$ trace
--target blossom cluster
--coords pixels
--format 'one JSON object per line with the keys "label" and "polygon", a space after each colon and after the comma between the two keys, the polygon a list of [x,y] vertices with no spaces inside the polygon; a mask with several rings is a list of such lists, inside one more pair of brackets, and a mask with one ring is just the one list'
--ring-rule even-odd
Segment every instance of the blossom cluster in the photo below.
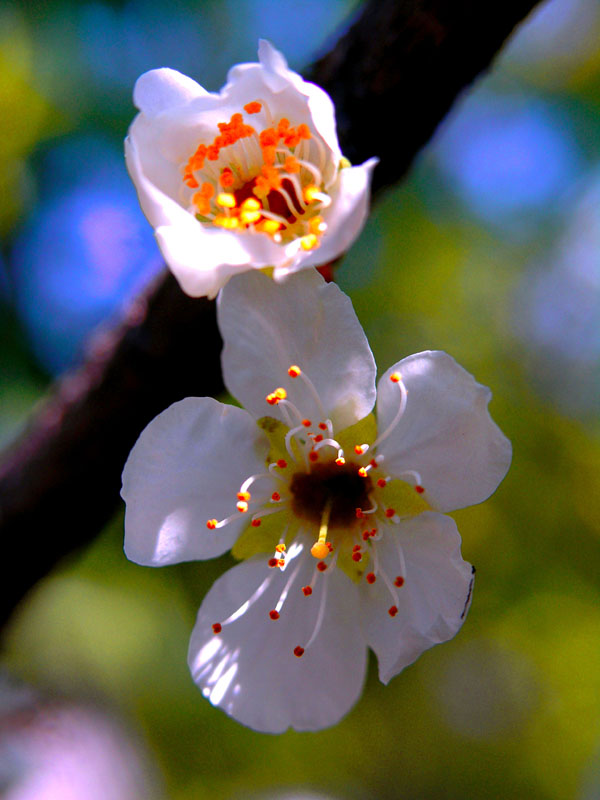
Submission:
{"label": "blossom cluster", "polygon": [[457,527],[447,512],[486,500],[503,479],[511,460],[511,445],[488,414],[491,393],[444,352],[425,351],[394,363],[377,381],[374,358],[348,297],[311,268],[343,253],[361,227],[366,213],[369,177],[374,161],[351,168],[339,153],[331,101],[322,91],[288,70],[281,54],[262,41],[258,63],[234,66],[222,93],[214,96],[173,70],[156,70],[139,78],[134,96],[141,111],[132,126],[127,145],[127,163],[166,259],[186,292],[217,296],[218,323],[223,339],[222,368],[226,387],[243,408],[207,398],[187,398],[168,407],[143,430],[124,467],[122,495],[126,503],[125,552],[134,562],[151,567],[216,557],[230,550],[240,563],[219,577],[202,602],[190,642],[188,660],[192,677],[208,700],[242,723],[260,731],[316,730],[336,723],[357,701],[363,686],[369,647],[377,655],[380,679],[386,683],[428,648],[453,637],[462,625],[471,601],[475,569],[462,558]]}

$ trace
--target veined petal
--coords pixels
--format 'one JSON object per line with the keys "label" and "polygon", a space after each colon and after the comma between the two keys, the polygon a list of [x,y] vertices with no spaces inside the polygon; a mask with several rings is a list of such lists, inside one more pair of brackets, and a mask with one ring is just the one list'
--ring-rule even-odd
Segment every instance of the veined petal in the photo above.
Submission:
{"label": "veined petal", "polygon": [[393,420],[399,405],[398,385],[388,379],[393,372],[400,372],[407,392],[406,408],[399,422],[377,451],[385,456],[386,469],[394,476],[407,470],[418,471],[426,491],[425,499],[438,511],[448,511],[482,502],[493,493],[506,474],[511,460],[511,444],[491,418],[487,408],[491,395],[490,390],[480,384],[449,355],[438,351],[428,351],[407,357],[391,367],[379,381],[377,409],[379,430],[384,431]]}
{"label": "veined petal", "polygon": [[268,407],[264,397],[278,387],[283,387],[304,416],[318,421],[321,415],[312,394],[302,380],[290,378],[287,371],[291,365],[298,365],[313,383],[321,399],[326,414],[330,416],[337,430],[345,428],[367,415],[372,409],[375,398],[375,366],[371,350],[348,297],[333,283],[327,284],[315,270],[306,270],[277,285],[260,273],[245,273],[236,277],[223,289],[218,302],[218,321],[225,344],[222,356],[224,379],[229,390],[256,417],[278,413],[277,407]]}
{"label": "veined petal", "polygon": [[[359,628],[356,587],[338,570],[322,576],[310,598],[303,595],[300,587],[309,582],[315,560],[303,552],[293,557],[290,548],[288,565],[284,571],[269,568],[261,556],[243,563],[226,572],[213,586],[202,603],[190,643],[188,661],[194,680],[207,698],[237,720],[259,732],[280,733],[290,727],[300,730],[317,730],[339,722],[360,696],[366,667],[366,645]],[[300,659],[294,655],[294,649],[309,642],[317,618],[322,593],[326,586],[327,594],[323,620],[318,635]],[[275,608],[286,585],[289,593],[276,620],[269,618],[269,612]],[[239,616],[215,634],[212,625],[224,621],[239,610]],[[299,568],[291,586],[287,584],[299,564]]]}
{"label": "veined petal", "polygon": [[[360,584],[362,623],[367,642],[377,655],[380,680],[385,683],[418,658],[423,651],[454,636],[462,625],[471,599],[473,575],[472,567],[462,559],[460,551],[460,538],[454,522],[450,517],[432,512],[427,512],[403,523],[393,530],[387,529],[381,541],[377,543],[377,556],[392,583],[398,577],[404,578],[404,584],[396,589],[397,602],[381,577],[373,585]],[[393,617],[387,612],[392,605],[397,605],[398,613]]]}
{"label": "veined petal", "polygon": [[125,552],[129,559],[143,565],[158,566],[191,560],[212,558],[228,550],[248,523],[248,517],[244,514],[219,530],[207,530],[206,520],[224,518],[236,511],[236,495],[243,480],[250,475],[263,471],[268,445],[266,439],[248,413],[236,407],[222,404],[210,398],[188,398],[174,404],[160,414],[144,429],[129,456],[123,472],[122,496],[126,503],[125,526]]}

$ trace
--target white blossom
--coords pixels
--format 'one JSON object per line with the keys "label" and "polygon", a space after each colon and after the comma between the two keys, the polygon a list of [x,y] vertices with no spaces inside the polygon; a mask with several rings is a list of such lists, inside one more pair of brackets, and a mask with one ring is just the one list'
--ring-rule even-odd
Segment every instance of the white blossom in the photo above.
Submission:
{"label": "white blossom", "polygon": [[241,722],[260,731],[315,730],[334,724],[350,709],[362,691],[368,646],[378,655],[380,679],[386,683],[427,649],[454,636],[462,624],[470,602],[473,582],[472,567],[462,559],[456,524],[444,512],[483,501],[495,490],[509,468],[511,447],[486,410],[491,394],[446,353],[429,351],[407,357],[389,368],[379,380],[375,415],[375,364],[366,339],[347,296],[312,270],[293,276],[280,287],[256,271],[236,277],[221,292],[218,305],[219,324],[225,343],[222,359],[225,384],[247,410],[203,398],[188,398],[171,406],[148,425],[132,451],[123,474],[123,496],[126,501],[125,549],[130,560],[154,566],[216,556],[230,549],[241,562],[216,581],[202,603],[190,643],[189,663],[193,678],[208,699]]}
{"label": "white blossom", "polygon": [[132,123],[125,145],[127,166],[137,190],[142,209],[152,226],[164,258],[185,292],[193,296],[214,296],[232,275],[251,269],[271,268],[276,282],[303,267],[325,265],[345,252],[361,230],[367,214],[370,177],[376,158],[354,168],[343,157],[337,140],[334,107],[327,93],[288,69],[285,58],[264,39],[259,43],[259,63],[235,65],[229,72],[228,81],[219,94],[209,93],[193,80],[170,68],[156,69],[143,74],[136,83],[133,100],[140,111]]}

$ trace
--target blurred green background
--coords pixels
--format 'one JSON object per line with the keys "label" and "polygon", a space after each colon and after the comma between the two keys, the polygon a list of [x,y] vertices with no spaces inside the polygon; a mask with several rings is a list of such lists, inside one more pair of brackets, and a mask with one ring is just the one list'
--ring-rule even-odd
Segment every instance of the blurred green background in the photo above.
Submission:
{"label": "blurred green background", "polygon": [[[316,734],[261,735],[242,727],[208,704],[192,683],[186,664],[187,644],[199,602],[228,559],[152,570],[128,563],[122,553],[122,517],[117,518],[89,550],[63,564],[34,590],[19,609],[5,637],[4,668],[51,698],[60,697],[117,716],[145,752],[159,790],[173,799],[276,797],[303,790],[340,800],[359,798],[528,798],[544,800],[600,798],[600,451],[598,409],[600,374],[600,5],[594,0],[549,0],[517,33],[487,76],[465,95],[420,157],[407,181],[379,198],[363,234],[337,271],[338,283],[351,295],[381,371],[403,356],[424,349],[445,349],[494,392],[491,413],[514,444],[513,468],[495,496],[482,506],[455,513],[466,558],[478,567],[475,595],[467,621],[455,640],[426,653],[387,687],[379,684],[373,662],[362,700],[338,727]],[[89,331],[111,319],[162,264],[149,227],[141,215],[122,160],[122,140],[133,115],[131,89],[139,73],[158,65],[179,68],[213,91],[221,87],[230,64],[255,59],[258,36],[269,38],[300,71],[358,7],[350,0],[177,2],[162,5],[153,0],[49,2],[0,5],[0,330],[0,442],[10,441],[53,376],[81,360]]]}

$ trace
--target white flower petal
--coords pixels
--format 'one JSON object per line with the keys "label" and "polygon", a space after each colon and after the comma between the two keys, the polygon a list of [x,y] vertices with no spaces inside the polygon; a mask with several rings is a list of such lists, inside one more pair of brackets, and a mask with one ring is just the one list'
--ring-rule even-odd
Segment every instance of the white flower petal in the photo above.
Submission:
{"label": "white flower petal", "polygon": [[148,71],[139,77],[134,88],[134,105],[146,115],[153,117],[166,110],[174,107],[186,105],[192,100],[208,93],[196,81],[175,70],[167,68],[161,68]]}
{"label": "white flower petal", "polygon": [[249,475],[264,471],[268,444],[252,419],[243,409],[219,403],[211,398],[188,398],[174,404],[160,414],[144,429],[129,456],[123,474],[122,496],[126,503],[125,528],[125,552],[129,559],[143,565],[158,566],[191,560],[212,558],[228,550],[249,521],[247,513],[220,529],[209,531],[206,526],[207,519],[222,519],[235,512],[236,496],[241,484]]}
{"label": "white flower petal", "polygon": [[[262,732],[279,733],[290,727],[300,730],[318,730],[338,722],[350,709],[360,696],[366,667],[366,646],[359,627],[356,588],[339,569],[319,577],[313,595],[305,598],[300,587],[310,581],[315,559],[303,553],[292,559],[284,571],[269,568],[263,557],[244,562],[230,570],[217,580],[203,601],[191,639],[188,659],[193,678],[207,698],[241,723]],[[321,593],[327,584],[327,598],[320,632],[300,659],[293,654],[294,648],[309,641],[318,615]],[[274,609],[299,560],[300,568],[277,620],[269,619],[269,611]],[[214,635],[212,624],[225,620],[243,606],[257,591],[260,595],[235,621],[223,626],[220,634]]]}
{"label": "white flower petal", "polygon": [[[369,209],[369,190],[372,172],[378,161],[375,157],[358,166],[342,169],[335,189],[331,192],[332,204],[322,215],[331,233],[324,234],[319,247],[307,254],[308,256],[302,263],[302,267],[323,265],[345,253],[363,228]],[[275,279],[291,270],[283,268],[275,271]]]}
{"label": "white flower petal", "polygon": [[398,385],[388,380],[391,372],[400,372],[407,391],[407,404],[404,414],[390,436],[380,445],[378,452],[385,456],[386,469],[392,475],[398,475],[405,470],[417,471],[426,490],[425,497],[436,510],[447,511],[479,503],[491,495],[505,476],[511,461],[511,444],[491,418],[487,408],[491,395],[490,390],[476,382],[472,376],[444,352],[429,351],[410,356],[392,366],[379,381],[377,409],[379,432],[383,432],[392,421],[398,409],[400,394]]}
{"label": "white flower petal", "polygon": [[[400,524],[396,531],[387,527],[383,539],[376,545],[379,562],[392,582],[398,575],[405,579],[404,585],[396,589],[398,614],[394,617],[389,616],[388,609],[397,604],[381,575],[374,584],[360,583],[363,631],[369,645],[377,655],[380,680],[385,683],[418,658],[423,651],[454,636],[462,625],[471,599],[473,575],[472,567],[462,559],[460,551],[461,540],[453,520],[449,517],[432,512],[425,512],[419,516]],[[402,548],[405,564],[405,570],[400,559],[398,544]]]}
{"label": "white flower petal", "polygon": [[[259,63],[237,65],[230,70],[227,83],[219,94],[207,93],[198,83],[171,69],[153,70],[142,75],[135,85],[134,100],[140,111],[132,123],[126,143],[127,167],[136,187],[142,209],[156,232],[158,243],[168,265],[187,294],[214,296],[233,274],[255,268],[274,267],[276,279],[309,265],[321,264],[341,254],[361,230],[367,211],[371,162],[351,170],[339,170],[341,155],[336,133],[334,106],[326,93],[287,68],[285,58],[266,41],[259,42]],[[245,122],[253,126],[257,134],[286,118],[291,126],[307,125],[313,136],[286,152],[310,166],[302,168],[304,174],[288,173],[296,184],[291,202],[295,212],[283,225],[283,232],[258,232],[252,227],[257,223],[237,218],[238,230],[223,230],[223,216],[214,199],[221,190],[218,177],[225,165],[239,175],[235,191],[245,191],[266,164],[256,137],[248,137],[243,144],[222,145],[218,161],[195,167],[184,181],[185,170],[200,143],[209,145],[219,133],[219,125],[244,112]],[[316,222],[312,231],[309,224],[320,212],[315,204],[302,221],[298,199],[313,179],[331,197],[332,203],[321,213],[327,227],[323,232]],[[205,208],[193,194],[207,183],[214,190],[203,219],[197,219],[195,208]],[[264,106],[255,116],[244,111],[244,105],[257,100]],[[314,247],[310,239],[302,238],[316,236],[322,246]],[[283,161],[277,167],[283,176],[288,174]]]}
{"label": "white flower petal", "polygon": [[287,390],[289,399],[296,404],[302,415],[315,421],[321,419],[321,414],[312,395],[301,378],[291,379],[287,373],[289,366],[297,364],[314,384],[327,414],[339,431],[370,413],[375,399],[375,364],[367,341],[348,297],[333,283],[327,284],[315,270],[307,270],[278,285],[260,273],[245,273],[236,277],[223,289],[218,302],[218,321],[225,344],[222,356],[224,379],[229,390],[255,417],[279,415],[278,407],[266,405],[265,396],[281,385]]}

